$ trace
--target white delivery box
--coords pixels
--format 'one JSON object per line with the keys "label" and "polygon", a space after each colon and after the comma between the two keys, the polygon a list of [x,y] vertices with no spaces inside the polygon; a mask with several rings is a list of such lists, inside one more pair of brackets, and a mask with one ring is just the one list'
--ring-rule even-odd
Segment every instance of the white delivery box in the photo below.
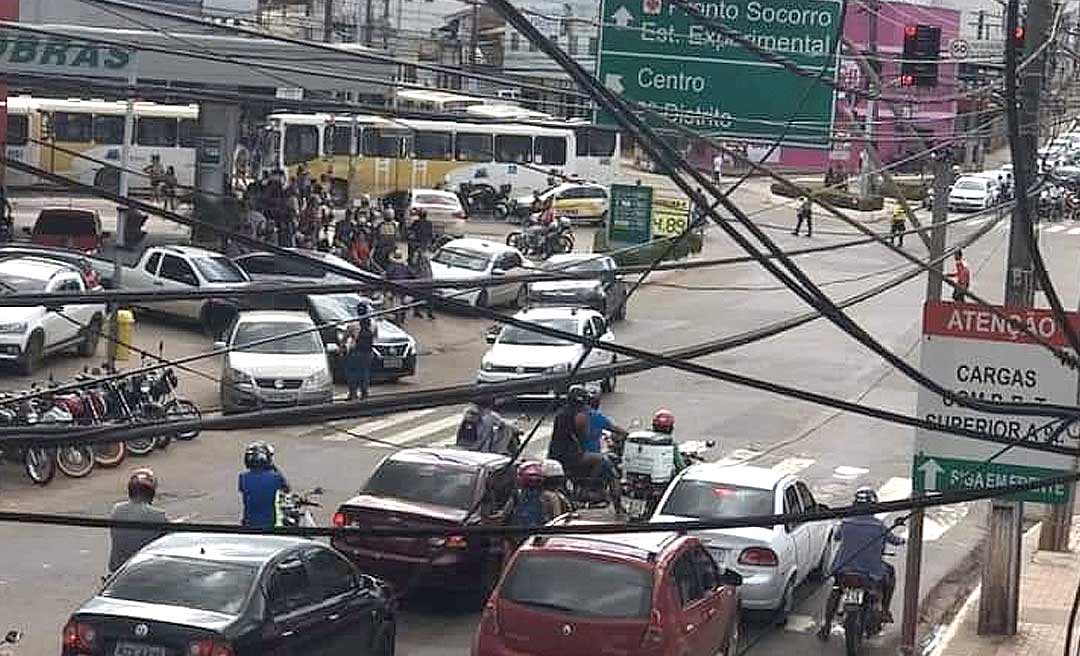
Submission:
{"label": "white delivery box", "polygon": [[676,446],[671,436],[650,431],[636,431],[630,433],[625,442],[623,456],[623,468],[625,473],[646,476],[654,483],[663,483],[671,480],[675,473]]}

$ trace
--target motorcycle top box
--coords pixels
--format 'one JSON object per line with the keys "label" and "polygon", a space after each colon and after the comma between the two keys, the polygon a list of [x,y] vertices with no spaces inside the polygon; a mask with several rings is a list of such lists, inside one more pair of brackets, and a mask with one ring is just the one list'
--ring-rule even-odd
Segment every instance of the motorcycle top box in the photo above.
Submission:
{"label": "motorcycle top box", "polygon": [[625,442],[623,456],[623,467],[626,474],[647,475],[654,484],[671,480],[676,472],[676,453],[677,447],[671,436],[649,431],[636,431],[629,434]]}

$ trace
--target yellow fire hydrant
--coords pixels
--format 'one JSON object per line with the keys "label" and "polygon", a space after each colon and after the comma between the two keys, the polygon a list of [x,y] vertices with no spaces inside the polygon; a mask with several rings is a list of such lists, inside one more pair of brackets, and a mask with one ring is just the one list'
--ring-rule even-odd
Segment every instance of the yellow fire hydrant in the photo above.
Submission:
{"label": "yellow fire hydrant", "polygon": [[129,360],[131,350],[127,346],[132,343],[135,322],[134,313],[130,310],[123,309],[117,311],[117,339],[116,356],[118,360]]}

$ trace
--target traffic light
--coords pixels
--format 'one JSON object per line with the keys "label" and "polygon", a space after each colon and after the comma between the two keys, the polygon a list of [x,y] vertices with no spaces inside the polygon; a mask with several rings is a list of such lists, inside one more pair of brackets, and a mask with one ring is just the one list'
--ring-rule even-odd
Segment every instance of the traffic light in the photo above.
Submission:
{"label": "traffic light", "polygon": [[1017,26],[1014,31],[1013,38],[1015,44],[1018,49],[1021,50],[1023,49],[1024,39],[1024,26]]}
{"label": "traffic light", "polygon": [[938,60],[940,56],[941,30],[940,26],[920,25],[907,25],[904,29],[904,41],[900,79],[900,86],[935,87],[938,81]]}

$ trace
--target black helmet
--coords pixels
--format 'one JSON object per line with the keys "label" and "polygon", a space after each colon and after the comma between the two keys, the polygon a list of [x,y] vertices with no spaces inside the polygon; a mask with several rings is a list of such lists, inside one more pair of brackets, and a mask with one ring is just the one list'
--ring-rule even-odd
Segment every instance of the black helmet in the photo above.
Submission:
{"label": "black helmet", "polygon": [[244,464],[249,469],[267,469],[271,467],[273,463],[274,448],[266,442],[262,441],[257,441],[248,445],[244,454]]}
{"label": "black helmet", "polygon": [[867,487],[861,487],[856,490],[854,497],[854,502],[856,505],[877,503],[878,499],[877,493],[873,488]]}
{"label": "black helmet", "polygon": [[589,398],[589,391],[582,385],[575,385],[570,387],[567,394],[568,402],[575,404],[584,404],[588,402]]}

